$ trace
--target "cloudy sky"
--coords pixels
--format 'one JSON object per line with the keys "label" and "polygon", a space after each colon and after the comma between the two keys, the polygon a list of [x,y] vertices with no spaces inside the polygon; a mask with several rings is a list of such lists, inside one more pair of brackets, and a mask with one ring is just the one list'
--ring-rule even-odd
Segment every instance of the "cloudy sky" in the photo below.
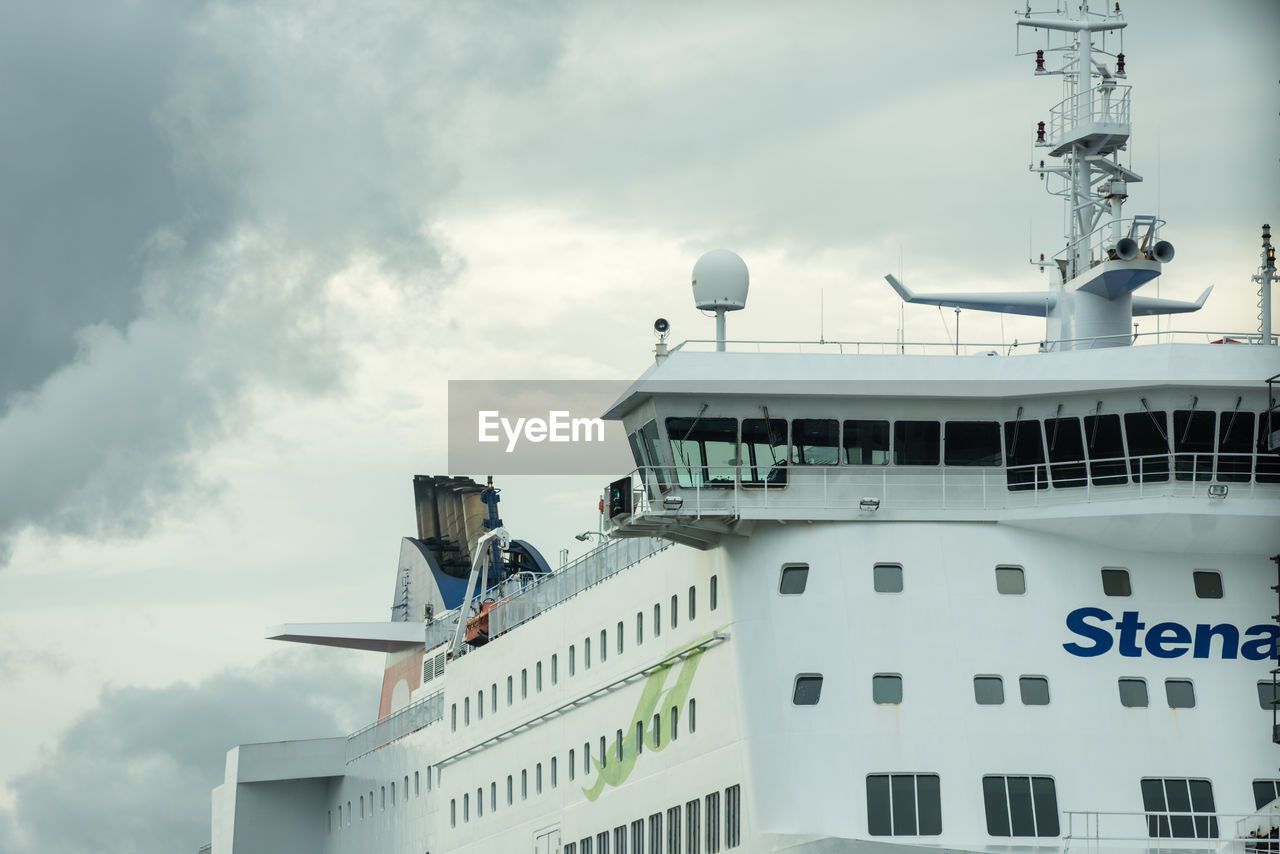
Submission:
{"label": "cloudy sky", "polygon": [[[0,853],[192,851],[208,839],[208,789],[220,779],[225,750],[236,742],[344,733],[376,715],[380,658],[264,642],[263,627],[287,620],[385,619],[391,601],[399,537],[413,533],[410,476],[444,472],[446,381],[455,378],[630,378],[648,364],[653,317],[669,317],[675,339],[710,336],[713,324],[689,305],[688,271],[703,250],[732,247],[752,268],[751,306],[729,322],[737,336],[893,340],[900,306],[880,277],[898,270],[918,290],[1031,289],[1045,282],[1025,259],[1060,247],[1061,208],[1026,171],[1035,124],[1060,97],[1056,79],[1034,79],[1029,58],[1015,56],[1011,2],[561,3],[114,0],[9,2],[0,16]],[[1255,0],[1218,4],[1122,0],[1132,26],[1124,45],[1135,95],[1132,166],[1146,177],[1125,210],[1164,216],[1178,256],[1160,283],[1160,296],[1189,299],[1217,285],[1205,311],[1176,321],[1177,329],[1254,330],[1258,224],[1280,220],[1278,2]],[[508,478],[502,508],[507,524],[552,557],[595,521],[593,480]],[[965,339],[1038,339],[1040,323],[965,314]],[[939,310],[913,306],[904,313],[908,339],[947,340]]]}

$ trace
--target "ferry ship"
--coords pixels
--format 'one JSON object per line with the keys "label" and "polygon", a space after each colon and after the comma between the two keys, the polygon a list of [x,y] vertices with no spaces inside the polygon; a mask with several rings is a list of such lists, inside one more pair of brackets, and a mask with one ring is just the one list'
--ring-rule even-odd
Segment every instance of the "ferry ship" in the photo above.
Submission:
{"label": "ferry ship", "polygon": [[651,854],[886,852],[915,848],[979,851],[1276,850],[1280,741],[1275,708],[1280,554],[1280,353],[1269,325],[1274,252],[1264,227],[1259,332],[1139,339],[1132,318],[1193,311],[1204,305],[1139,295],[1175,254],[1155,215],[1122,215],[1129,187],[1142,179],[1119,159],[1131,132],[1120,10],[1071,5],[1016,18],[1020,48],[1035,76],[1058,77],[1066,95],[1038,128],[1032,169],[1068,207],[1065,251],[1034,260],[1053,280],[1043,292],[920,294],[887,277],[905,302],[1045,317],[1046,337],[1030,353],[992,347],[933,353],[911,344],[772,344],[726,340],[725,313],[745,307],[749,275],[740,257],[719,250],[693,266],[694,304],[717,315],[717,339],[667,347],[662,320],[653,364],[604,415],[622,422],[636,465],[603,493],[601,544],[579,560],[553,569],[532,542],[513,538],[499,517],[497,488],[462,477],[415,477],[416,534],[402,540],[389,622],[278,626],[271,638],[380,652],[387,658],[377,720],[339,738],[242,745],[228,752],[224,782],[212,792],[212,852]]}

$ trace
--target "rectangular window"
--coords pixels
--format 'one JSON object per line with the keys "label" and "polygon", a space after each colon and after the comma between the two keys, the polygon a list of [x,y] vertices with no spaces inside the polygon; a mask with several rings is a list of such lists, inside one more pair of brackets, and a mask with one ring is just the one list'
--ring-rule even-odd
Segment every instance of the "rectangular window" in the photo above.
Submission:
{"label": "rectangular window", "polygon": [[557,776],[557,757],[552,757],[550,761],[550,784],[552,788],[556,788],[558,784]]}
{"label": "rectangular window", "polygon": [[572,677],[575,673],[576,668],[575,651],[575,647],[570,644],[569,651],[569,675]]}
{"label": "rectangular window", "polygon": [[691,734],[696,731],[696,703],[695,699],[691,698],[688,701],[688,709],[687,724],[688,730]]}
{"label": "rectangular window", "polygon": [[1207,411],[1176,410],[1173,414],[1173,435],[1175,455],[1175,478],[1180,481],[1209,481],[1213,474],[1213,455],[1215,435],[1215,413]]}
{"label": "rectangular window", "polygon": [[464,794],[463,807],[463,819],[464,823],[469,822],[469,806],[470,802],[469,797],[469,793]]}
{"label": "rectangular window", "polygon": [[1148,779],[1141,780],[1144,810],[1147,814],[1148,833],[1151,838],[1217,838],[1219,834],[1211,783],[1201,779]]}
{"label": "rectangular window", "polygon": [[1133,677],[1123,677],[1118,680],[1120,700],[1123,707],[1134,708],[1147,708],[1149,704],[1148,691],[1145,679]]}
{"label": "rectangular window", "polygon": [[666,427],[676,468],[677,481],[681,487],[710,486],[732,487],[735,482],[735,468],[737,453],[738,426],[735,418],[667,418]]}
{"label": "rectangular window", "polygon": [[1218,429],[1216,479],[1222,482],[1248,482],[1251,476],[1255,421],[1254,413],[1233,411],[1220,413],[1218,421]]}
{"label": "rectangular window", "polygon": [[477,817],[483,817],[483,804],[484,802],[482,789],[477,789],[477,801],[476,799],[477,807]]}
{"label": "rectangular window", "polygon": [[615,747],[615,755],[618,762],[622,762],[623,756],[624,743],[623,740],[623,731],[619,728],[616,732]]}
{"label": "rectangular window", "polygon": [[522,700],[527,699],[528,677],[527,668],[522,668],[521,673],[521,696]]}
{"label": "rectangular window", "polygon": [[778,592],[782,595],[802,595],[806,589],[809,570],[809,564],[786,564],[782,566]]}
{"label": "rectangular window", "polygon": [[894,426],[894,464],[899,465],[926,466],[938,465],[940,456],[940,424],[935,421],[895,421]]}
{"label": "rectangular window", "polygon": [[901,704],[903,695],[902,684],[902,677],[898,674],[875,674],[873,678],[873,702],[880,704]]}
{"label": "rectangular window", "polygon": [[1104,594],[1108,596],[1127,597],[1132,595],[1132,591],[1128,569],[1117,567],[1102,567],[1101,572],[1102,585]]}
{"label": "rectangular window", "polygon": [[847,420],[843,425],[844,462],[850,465],[885,465],[889,463],[889,421],[859,420]]}
{"label": "rectangular window", "polygon": [[607,766],[607,745],[605,736],[601,736],[599,740],[599,765],[602,770]]}
{"label": "rectangular window", "polygon": [[457,704],[453,703],[451,706],[451,731],[456,731],[457,723]]}
{"label": "rectangular window", "polygon": [[868,831],[871,836],[919,836],[941,835],[940,787],[939,778],[936,774],[869,774],[866,783]]}
{"label": "rectangular window", "polygon": [[1214,570],[1194,570],[1193,575],[1193,580],[1196,597],[1204,599],[1221,599],[1223,595],[1223,587],[1221,573]]}
{"label": "rectangular window", "polygon": [[889,593],[899,593],[903,591],[902,565],[898,564],[875,564],[873,568],[873,588],[876,592]]}
{"label": "rectangular window", "polygon": [[651,814],[649,818],[649,840],[650,838],[649,850],[650,854],[663,854],[662,849],[663,836],[662,835],[662,814],[660,813]]}
{"label": "rectangular window", "polygon": [[1163,411],[1144,411],[1124,414],[1125,429],[1130,458],[1130,469],[1135,482],[1159,482],[1169,480],[1169,442],[1167,432],[1167,414]]}
{"label": "rectangular window", "polygon": [[498,706],[498,688],[497,683],[491,683],[491,712],[496,713]]}
{"label": "rectangular window", "polygon": [[834,419],[796,419],[791,422],[792,441],[790,462],[794,465],[810,465],[833,466],[839,463],[839,422]]}
{"label": "rectangular window", "polygon": [[419,772],[415,770],[414,775],[414,793],[415,797],[420,795],[420,781]]}
{"label": "rectangular window", "polygon": [[635,725],[635,752],[638,756],[642,752],[644,737],[643,739],[644,726],[643,721],[637,721]]}
{"label": "rectangular window", "polygon": [[714,792],[705,796],[704,801],[705,810],[706,846],[708,854],[719,854],[720,848],[720,796],[719,792]]}
{"label": "rectangular window", "polygon": [[1040,424],[1039,420],[1017,420],[1004,422],[1004,448],[1007,460],[1006,479],[1008,488],[1013,491],[1047,488],[1049,484]]}
{"label": "rectangular window", "polygon": [[660,604],[654,604],[653,631],[653,635],[655,638],[661,635],[661,623]]}
{"label": "rectangular window", "polygon": [[[800,674],[796,676],[793,688],[793,705],[802,706],[810,706],[819,704],[823,680],[822,674]],[[673,725],[673,738],[674,736],[674,723]]]}
{"label": "rectangular window", "polygon": [[787,460],[788,456],[787,423],[784,419],[751,418],[742,420],[741,465],[742,482],[744,486],[785,485],[787,480]]}
{"label": "rectangular window", "polygon": [[1261,681],[1257,682],[1258,699],[1260,707],[1265,710],[1271,711],[1276,704],[1274,702],[1277,698],[1276,686],[1271,681]]}
{"label": "rectangular window", "polygon": [[623,622],[619,621],[616,627],[616,654],[622,654],[624,641],[624,626]]}
{"label": "rectangular window", "polygon": [[948,421],[945,426],[945,450],[944,461],[947,466],[1000,466],[1002,462],[1000,435],[1000,428],[998,422],[962,421]]}
{"label": "rectangular window", "polygon": [[491,812],[496,810],[497,804],[497,788],[496,781],[492,781],[490,787],[490,804]]}
{"label": "rectangular window", "polygon": [[673,630],[677,628],[678,624],[678,595],[672,595],[671,600],[670,614],[671,626]]}
{"label": "rectangular window", "polygon": [[1050,700],[1049,695],[1049,688],[1047,678],[1043,676],[1022,676],[1019,680],[1020,693],[1023,705],[1048,705]]}
{"label": "rectangular window", "polygon": [[543,669],[541,660],[536,663],[535,672],[535,692],[542,692],[542,671]]}
{"label": "rectangular window", "polygon": [[542,771],[542,763],[538,762],[535,767],[535,794],[542,794],[542,782],[543,778]]}
{"label": "rectangular window", "polygon": [[667,468],[662,444],[655,421],[651,420],[641,427],[640,433],[643,448],[646,452],[649,465],[654,467],[652,471],[657,481],[660,490],[666,491],[670,473]]}
{"label": "rectangular window", "polygon": [[602,831],[597,834],[596,839],[596,846],[598,854],[609,854],[609,835],[607,831]]}
{"label": "rectangular window", "polygon": [[469,725],[470,719],[470,697],[464,697],[464,726]]}
{"label": "rectangular window", "polygon": [[576,767],[575,758],[575,750],[570,749],[568,757],[568,764],[569,778],[571,781],[575,779],[575,771]]}
{"label": "rectangular window", "polygon": [[644,819],[638,819],[631,822],[631,849],[634,854],[645,854],[644,843]]}
{"label": "rectangular window", "polygon": [[1059,820],[1054,779],[1046,777],[1005,776],[985,776],[982,781],[988,834],[992,836],[1013,837],[1055,837],[1059,835]]}
{"label": "rectangular window", "polygon": [[725,789],[725,848],[736,848],[740,843],[740,836],[741,814],[740,810],[741,796],[740,785],[735,785]]}
{"label": "rectangular window", "polygon": [[614,841],[614,854],[626,854],[627,850],[627,825],[622,825],[615,828],[613,833]]}
{"label": "rectangular window", "polygon": [[553,654],[550,659],[551,683],[553,686],[557,684],[558,680],[558,658],[557,654]]}
{"label": "rectangular window", "polygon": [[660,714],[655,713],[652,722],[651,730],[653,741],[653,746],[655,749],[660,747],[661,723]]}
{"label": "rectangular window", "polygon": [[1084,429],[1086,437],[1089,460],[1089,469],[1093,485],[1111,485],[1124,484],[1128,481],[1123,440],[1120,427],[1120,420],[1117,414],[1085,416]]}
{"label": "rectangular window", "polygon": [[1260,810],[1268,805],[1280,795],[1280,780],[1254,780],[1252,785],[1255,802],[1255,809]]}
{"label": "rectangular window", "polygon": [[716,610],[718,606],[718,578],[716,575],[712,575],[710,579],[709,609],[712,611]]}
{"label": "rectangular window", "polygon": [[584,775],[588,775],[591,771],[590,762],[590,746],[589,742],[584,742],[583,751],[583,771]]}
{"label": "rectangular window", "polygon": [[1026,593],[1024,570],[1019,566],[997,566],[995,570],[997,593],[1011,595],[1019,595]]}
{"label": "rectangular window", "polygon": [[450,819],[451,827],[456,827],[457,816],[456,799],[451,799],[450,804]]}
{"label": "rectangular window", "polygon": [[513,703],[513,686],[514,684],[513,677],[509,675],[506,681],[506,703],[509,708]]}
{"label": "rectangular window", "polygon": [[584,654],[583,659],[584,665],[584,669],[590,669],[591,665],[591,640],[589,637],[584,639]]}
{"label": "rectangular window", "polygon": [[700,854],[700,801],[696,798],[685,803],[686,829],[685,844],[687,854]]}
{"label": "rectangular window", "polygon": [[667,809],[667,854],[681,854],[681,807],[675,806]]}
{"label": "rectangular window", "polygon": [[1047,441],[1050,477],[1054,488],[1070,488],[1086,486],[1085,451],[1080,419],[1075,417],[1067,418],[1051,418],[1045,420],[1045,436]]}
{"label": "rectangular window", "polygon": [[636,645],[639,646],[643,644],[643,612],[637,612],[636,617]]}
{"label": "rectangular window", "polygon": [[483,690],[477,691],[477,719],[482,721],[483,717],[485,704]]}
{"label": "rectangular window", "polygon": [[592,854],[592,843],[593,841],[591,837],[580,839],[579,846],[581,854]]}
{"label": "rectangular window", "polygon": [[1170,708],[1191,708],[1195,706],[1194,686],[1190,680],[1178,679],[1167,679],[1165,683],[1168,704]]}
{"label": "rectangular window", "polygon": [[696,586],[690,586],[688,590],[688,618],[691,622],[696,618]]}
{"label": "rectangular window", "polygon": [[564,844],[563,849],[563,854],[577,854],[577,843],[573,842],[569,842]]}
{"label": "rectangular window", "polygon": [[974,686],[975,700],[978,704],[987,705],[996,705],[1004,703],[1004,696],[1002,678],[996,675],[974,676]]}
{"label": "rectangular window", "polygon": [[600,635],[600,658],[601,664],[607,660],[607,651],[608,647],[607,642],[607,630],[601,630]]}

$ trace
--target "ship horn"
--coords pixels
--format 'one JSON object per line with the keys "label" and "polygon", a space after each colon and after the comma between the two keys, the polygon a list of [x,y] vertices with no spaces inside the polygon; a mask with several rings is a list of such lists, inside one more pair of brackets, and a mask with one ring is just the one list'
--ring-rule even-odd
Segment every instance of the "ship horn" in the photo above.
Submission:
{"label": "ship horn", "polygon": [[1139,247],[1136,241],[1131,238],[1126,237],[1120,239],[1115,246],[1115,252],[1117,257],[1121,260],[1127,261],[1132,260],[1137,257],[1139,251]]}
{"label": "ship horn", "polygon": [[1163,263],[1167,263],[1173,259],[1174,255],[1174,248],[1171,243],[1162,240],[1157,242],[1153,249],[1153,258],[1157,261]]}

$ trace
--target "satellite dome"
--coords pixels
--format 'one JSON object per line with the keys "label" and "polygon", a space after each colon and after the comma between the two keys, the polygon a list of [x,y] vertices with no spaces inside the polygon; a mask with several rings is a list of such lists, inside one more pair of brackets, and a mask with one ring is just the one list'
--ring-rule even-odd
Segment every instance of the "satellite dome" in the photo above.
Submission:
{"label": "satellite dome", "polygon": [[749,279],[748,269],[743,259],[731,251],[719,249],[707,252],[695,263],[692,274],[692,286],[697,309],[729,311],[743,309],[747,298]]}

